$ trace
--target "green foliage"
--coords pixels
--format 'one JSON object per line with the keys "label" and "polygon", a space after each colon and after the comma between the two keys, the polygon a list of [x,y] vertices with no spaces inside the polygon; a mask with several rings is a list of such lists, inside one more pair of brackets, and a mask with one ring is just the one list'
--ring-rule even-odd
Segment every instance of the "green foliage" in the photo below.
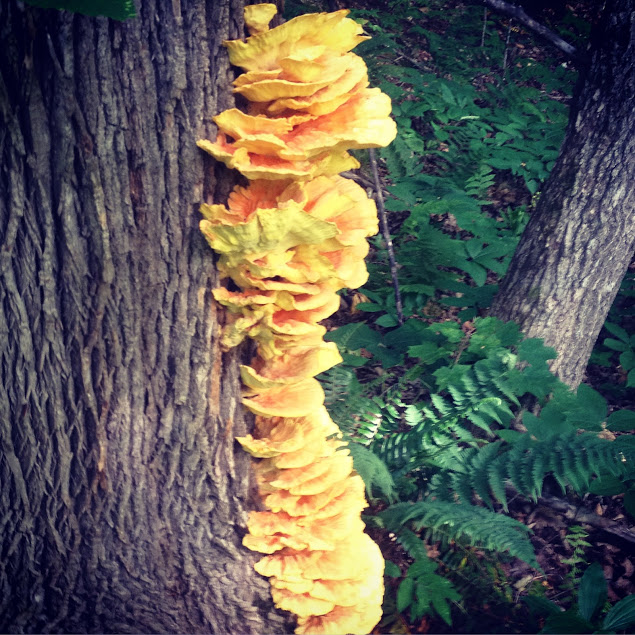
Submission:
{"label": "green foliage", "polygon": [[410,521],[417,532],[425,527],[428,531],[453,537],[451,539],[499,552],[505,552],[526,562],[535,568],[539,568],[530,542],[528,538],[529,530],[525,525],[509,517],[481,507],[438,501],[422,501],[413,503],[409,502],[397,503],[377,515],[389,530],[397,532]]}
{"label": "green foliage", "polygon": [[626,630],[635,624],[635,595],[630,595],[617,602],[608,612],[603,621],[602,625],[604,632],[613,632]]}
{"label": "green foliage", "polygon": [[603,346],[619,354],[619,363],[623,370],[627,375],[626,387],[631,388],[635,387],[635,335],[630,335],[624,328],[617,324],[607,321],[604,327],[612,337],[608,337],[603,340]]}
{"label": "green foliage", "polygon": [[393,478],[385,463],[375,454],[361,444],[351,442],[347,445],[353,459],[355,471],[362,477],[366,485],[367,496],[369,500],[373,501],[373,488],[377,488],[386,500],[392,501],[396,498]]}
{"label": "green foliage", "polygon": [[[555,357],[554,351],[537,339],[523,339],[516,325],[491,318],[476,318],[469,333],[453,322],[428,324],[412,319],[380,336],[372,327],[358,323],[331,332],[330,339],[337,342],[349,363],[322,374],[327,406],[350,440],[350,448],[360,443],[360,470],[370,493],[384,499],[389,505],[373,517],[373,524],[391,531],[417,562],[423,557],[426,542],[440,542],[444,549],[476,547],[515,556],[537,567],[527,528],[495,510],[507,510],[509,493],[537,499],[548,476],[562,487],[584,494],[600,476],[603,483],[609,478],[627,487],[635,454],[635,445],[629,436],[610,441],[597,435],[608,423],[615,427],[626,426],[635,413],[608,416],[605,398],[584,384],[574,393],[549,372],[547,362]],[[389,386],[383,374],[364,384],[355,376],[355,368],[397,356],[410,366],[400,379],[391,374]],[[416,580],[405,576],[400,607],[405,601],[412,616],[439,608],[418,598]],[[435,585],[435,576],[426,578],[426,585]],[[381,346],[378,358],[368,352]],[[444,585],[436,590],[442,595],[450,588]],[[426,395],[413,401],[409,395]],[[532,403],[531,412],[524,404]]]}
{"label": "green foliage", "polygon": [[567,611],[563,611],[554,603],[544,599],[526,598],[526,602],[534,614],[546,616],[545,626],[539,633],[612,633],[625,630],[635,625],[635,595],[631,595],[619,601],[606,612],[607,587],[602,568],[598,563],[594,563],[587,567],[580,581],[578,592],[577,602]]}
{"label": "green foliage", "polygon": [[396,365],[400,363],[402,359],[398,352],[390,349],[383,343],[381,335],[362,322],[358,322],[345,325],[341,327],[334,333],[328,333],[325,338],[328,341],[337,341],[338,345],[345,349],[352,351],[358,351],[362,348],[371,353],[387,367]]}
{"label": "green foliage", "polygon": [[78,13],[90,16],[104,16],[122,21],[136,16],[134,4],[133,0],[24,0],[29,4],[40,8],[64,10]]}
{"label": "green foliage", "polygon": [[[624,447],[618,443],[611,443],[592,434],[577,435],[574,431],[559,435],[553,435],[542,442],[532,439],[530,435],[523,434],[507,437],[516,440],[510,443],[501,439],[477,448],[468,448],[455,455],[456,465],[449,465],[431,479],[430,492],[447,499],[450,492],[465,502],[471,502],[474,493],[491,508],[496,500],[507,510],[506,486],[511,485],[517,492],[535,500],[540,495],[545,477],[549,474],[560,484],[564,492],[567,486],[580,493],[587,492],[592,475],[606,469],[617,475],[625,473],[621,459]],[[447,461],[447,457],[440,456],[437,461]]]}
{"label": "green foliage", "polygon": [[[635,272],[628,270],[622,282],[617,297],[609,313],[608,319],[591,356],[590,363],[606,367],[615,366],[616,360],[622,366],[622,370],[626,375],[626,388],[633,388],[634,384],[630,374],[633,369],[633,357],[630,352],[634,349],[628,331],[632,329],[635,312]],[[611,384],[605,384],[601,388],[609,394],[618,394],[619,388]]]}
{"label": "green foliage", "polygon": [[[635,518],[635,466],[632,461],[629,464],[624,454],[623,458],[624,472],[619,475],[612,474],[607,471],[603,471],[598,474],[598,478],[593,481],[589,487],[589,491],[594,494],[602,496],[615,496],[620,494],[624,494],[622,501],[625,509],[631,517]],[[630,451],[635,446],[632,435],[629,437],[620,437],[620,442],[628,446]],[[632,414],[632,411],[617,411],[615,414],[622,412]]]}
{"label": "green foliage", "polygon": [[[366,59],[373,82],[391,97],[399,134],[391,145],[380,151],[391,180],[387,210],[408,215],[395,236],[405,314],[424,313],[427,300],[440,292],[442,303],[463,308],[460,318],[469,319],[489,305],[497,287],[488,277],[504,274],[527,219],[526,203],[495,209],[489,199],[491,189],[513,183],[515,188],[525,188],[527,202],[541,187],[556,159],[567,120],[567,109],[562,99],[554,99],[553,91],[570,91],[576,74],[546,58],[543,62],[519,58],[504,78],[499,77],[504,45],[497,31],[498,22],[491,17],[481,48],[482,13],[476,6],[456,7],[449,13],[443,1],[401,2],[398,10],[365,9],[352,12],[373,38],[356,49]],[[361,308],[395,315],[394,303],[390,297],[387,268],[380,241],[376,243],[378,251],[366,289],[374,307]],[[423,62],[413,59],[406,43],[411,37],[414,42],[426,41],[431,57]],[[444,37],[423,26],[437,20],[444,23]],[[425,15],[418,8],[425,4]]]}
{"label": "green foliage", "polygon": [[369,385],[362,386],[352,368],[342,364],[318,376],[325,393],[325,404],[334,420],[338,422],[340,429],[349,436],[354,437],[358,444],[366,445],[374,439],[381,422],[381,412],[385,404],[380,398],[369,394]]}
{"label": "green foliage", "polygon": [[[573,551],[571,557],[561,560],[562,563],[571,565],[571,570],[569,574],[569,579],[573,582],[578,578],[580,571],[579,565],[586,564],[585,550],[593,546],[587,541],[588,533],[582,526],[576,525],[570,527],[565,538],[565,542]],[[583,612],[584,619],[588,619]],[[585,582],[585,585],[589,583]]]}
{"label": "green foliage", "polygon": [[397,611],[402,612],[409,610],[412,621],[420,619],[434,609],[449,626],[452,622],[449,602],[458,601],[461,596],[453,587],[450,581],[436,573],[437,564],[427,557],[424,558],[420,556],[409,567],[406,575],[399,585],[397,596]]}
{"label": "green foliage", "polygon": [[597,563],[593,563],[592,565],[588,566],[580,582],[578,594],[578,606],[580,617],[591,622],[607,600],[607,589],[603,571],[601,566]]}
{"label": "green foliage", "polygon": [[[619,400],[621,393],[631,393],[635,385],[635,337],[629,333],[626,327],[632,326],[635,313],[635,272],[628,271],[622,282],[618,296],[609,314],[609,318],[604,326],[603,332],[607,336],[599,338],[591,358],[590,362],[603,366],[617,366],[625,377],[623,387],[610,383],[601,385],[602,391]],[[600,495],[615,495],[624,494],[623,503],[626,511],[635,519],[635,465],[631,465],[625,475],[618,477],[605,473],[599,475],[591,485],[591,492]],[[621,433],[635,431],[635,412],[623,409],[612,412],[606,420],[606,427],[609,431]]]}

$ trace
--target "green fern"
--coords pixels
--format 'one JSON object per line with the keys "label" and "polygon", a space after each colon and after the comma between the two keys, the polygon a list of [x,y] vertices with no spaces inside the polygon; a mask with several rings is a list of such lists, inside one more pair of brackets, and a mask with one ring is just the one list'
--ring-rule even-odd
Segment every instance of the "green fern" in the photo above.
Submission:
{"label": "green fern", "polygon": [[[423,540],[406,526],[398,527],[395,537],[413,561],[399,585],[396,600],[396,608],[398,612],[410,611],[411,620],[421,619],[424,615],[435,612],[439,614],[448,625],[452,624],[450,606],[450,602],[457,602],[461,600],[461,596],[454,587],[450,580],[437,574],[436,570],[439,565],[428,557],[426,546]],[[394,563],[387,563],[387,570],[389,565]]]}
{"label": "green fern", "polygon": [[428,557],[425,543],[422,540],[415,532],[409,529],[405,525],[398,526],[393,523],[390,523],[390,528],[395,531],[397,541],[414,560],[421,560]]}
{"label": "green fern", "polygon": [[424,528],[449,535],[455,540],[467,541],[472,545],[499,552],[506,552],[539,569],[531,543],[528,537],[530,530],[526,526],[512,518],[481,507],[440,501],[422,501],[415,503],[396,503],[378,514],[388,530],[398,533],[404,525],[411,522],[416,532]]}
{"label": "green fern", "polygon": [[586,549],[591,548],[592,544],[587,541],[589,534],[581,525],[572,525],[568,530],[564,540],[567,545],[573,552],[570,557],[561,559],[562,563],[570,565],[571,569],[565,574],[566,585],[572,588],[580,574],[581,570],[579,565],[588,565],[585,555]]}
{"label": "green fern", "polygon": [[[589,387],[581,386],[577,394],[571,392],[548,371],[547,363],[554,353],[538,340],[521,340],[517,327],[488,318],[474,323],[478,329],[462,347],[461,357],[468,361],[487,355],[471,364],[443,366],[433,373],[445,392],[430,395],[428,403],[409,405],[403,402],[399,382],[381,397],[364,394],[370,387],[360,385],[351,369],[329,371],[325,385],[327,407],[350,437],[367,446],[382,459],[399,483],[409,490],[420,480],[428,492],[442,501],[471,504],[476,496],[492,510],[497,501],[507,510],[507,489],[512,488],[518,493],[536,500],[540,494],[546,477],[550,474],[564,491],[568,486],[578,492],[588,491],[592,478],[608,474],[616,478],[624,477],[635,450],[624,440],[610,442],[592,433],[578,434],[579,427],[599,431],[606,416],[606,401]],[[520,405],[520,399],[527,394],[542,398],[548,394],[554,395],[538,416],[525,411],[523,421],[529,433],[524,435],[509,428]],[[346,335],[348,345],[358,346],[359,324]],[[412,332],[428,336],[428,326]],[[431,339],[429,348],[447,345]],[[418,352],[422,345],[409,346],[411,353]],[[382,343],[391,341],[390,333]]]}
{"label": "green fern", "polygon": [[540,442],[522,434],[515,443],[506,443],[501,440],[476,448],[466,448],[460,454],[460,460],[457,464],[455,454],[450,455],[443,462],[445,469],[443,474],[438,473],[431,479],[430,493],[444,498],[448,496],[447,492],[455,492],[464,503],[471,503],[474,492],[491,508],[496,500],[507,510],[506,488],[510,485],[519,493],[535,500],[541,493],[544,479],[551,474],[564,490],[568,485],[580,493],[587,491],[593,476],[603,473],[609,473],[617,477],[626,474],[629,463],[635,456],[635,452],[631,446],[605,440],[592,433],[580,434],[568,432]]}
{"label": "green fern", "polygon": [[354,442],[349,442],[347,447],[353,459],[354,467],[356,471],[362,478],[366,486],[367,498],[372,501],[374,499],[373,494],[373,488],[380,491],[382,495],[387,501],[392,502],[396,499],[395,483],[391,474],[384,462],[375,454],[364,446]]}
{"label": "green fern", "polygon": [[344,365],[339,365],[317,376],[325,392],[325,404],[333,420],[337,422],[340,429],[345,435],[365,445],[369,443],[375,438],[382,420],[381,415],[381,405],[376,400],[365,395],[369,386],[362,386],[357,379],[353,369]]}
{"label": "green fern", "polygon": [[412,623],[435,610],[448,625],[452,625],[450,606],[450,602],[458,602],[462,598],[449,580],[435,573],[438,565],[427,557],[415,559],[408,569],[406,576],[400,583],[397,594],[397,610],[402,612],[409,608]]}
{"label": "green fern", "polygon": [[519,406],[515,364],[517,357],[508,354],[504,359],[490,359],[480,360],[473,365],[464,367],[458,377],[447,386],[449,397],[433,394],[430,398],[430,405],[423,405],[421,411],[424,419],[410,430],[385,438],[377,443],[376,452],[390,465],[397,465],[424,460],[428,456],[438,454],[439,450],[456,444],[457,438],[471,445],[477,443],[469,425],[478,427],[489,437],[494,437],[494,427],[508,426],[515,415],[508,404]]}

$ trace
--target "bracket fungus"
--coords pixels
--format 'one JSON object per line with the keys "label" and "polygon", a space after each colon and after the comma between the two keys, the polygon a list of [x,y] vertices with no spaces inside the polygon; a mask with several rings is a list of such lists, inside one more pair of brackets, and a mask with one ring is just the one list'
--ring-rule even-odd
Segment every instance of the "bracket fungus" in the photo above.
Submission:
{"label": "bracket fungus", "polygon": [[244,449],[255,457],[254,467],[264,510],[251,512],[244,546],[266,555],[254,565],[259,574],[269,577],[275,606],[298,615],[297,633],[369,633],[381,617],[384,561],[376,544],[364,533],[360,513],[367,506],[362,479],[354,472],[352,459],[324,405],[324,394],[315,376],[342,361],[336,346],[323,340],[326,329],[318,323],[334,313],[339,306],[338,289],[363,285],[368,277],[364,261],[368,251],[367,238],[377,232],[376,206],[361,187],[337,173],[360,166],[347,150],[385,146],[395,138],[396,127],[390,116],[390,98],[369,85],[364,60],[349,51],[366,38],[360,25],[346,17],[348,11],[302,15],[270,30],[268,24],[277,11],[272,3],[247,6],[245,16],[250,38],[225,42],[231,63],[247,71],[234,80],[234,90],[249,102],[245,112],[232,107],[214,118],[219,133],[215,141],[200,140],[198,146],[246,177],[250,184],[233,190],[226,205],[202,205],[201,232],[219,256],[218,267],[222,277],[231,279],[239,290],[215,289],[214,298],[228,310],[228,320],[220,341],[227,350],[249,337],[256,342],[256,353],[250,364],[241,366],[244,406],[256,415],[253,433],[238,439]]}

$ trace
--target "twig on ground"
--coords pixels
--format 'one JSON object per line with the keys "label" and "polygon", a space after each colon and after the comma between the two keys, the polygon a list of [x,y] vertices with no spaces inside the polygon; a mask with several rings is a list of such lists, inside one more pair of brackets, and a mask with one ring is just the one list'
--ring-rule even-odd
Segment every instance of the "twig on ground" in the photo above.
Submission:
{"label": "twig on ground", "polygon": [[383,191],[379,175],[375,151],[371,148],[369,152],[370,161],[374,182],[375,195],[382,234],[386,244],[388,255],[391,274],[395,297],[395,302],[398,322],[400,325],[404,323],[403,311],[397,271],[397,265],[392,242],[387,222],[386,213],[384,202]]}
{"label": "twig on ground", "polygon": [[407,61],[417,68],[425,72],[429,72],[430,68],[419,62],[414,58],[400,51],[399,51],[398,55],[395,59],[394,63],[396,64],[401,58]]}
{"label": "twig on ground", "polygon": [[[629,528],[616,521],[605,518],[578,505],[576,505],[556,496],[539,496],[537,500],[537,504],[550,508],[562,514],[565,519],[579,523],[583,523],[611,534],[629,542],[635,543],[635,530]],[[517,491],[510,483],[505,486],[505,492],[510,502],[518,497],[529,500]]]}
{"label": "twig on ground", "polygon": [[588,59],[585,53],[580,51],[555,33],[529,16],[523,8],[505,1],[506,0],[482,0],[482,3],[497,11],[515,19],[523,25],[548,41],[571,59],[584,65],[588,64]]}
{"label": "twig on ground", "polygon": [[587,524],[619,537],[631,543],[635,543],[635,532],[623,526],[617,522],[603,517],[556,497],[538,497],[538,503],[544,505],[562,513],[566,519]]}

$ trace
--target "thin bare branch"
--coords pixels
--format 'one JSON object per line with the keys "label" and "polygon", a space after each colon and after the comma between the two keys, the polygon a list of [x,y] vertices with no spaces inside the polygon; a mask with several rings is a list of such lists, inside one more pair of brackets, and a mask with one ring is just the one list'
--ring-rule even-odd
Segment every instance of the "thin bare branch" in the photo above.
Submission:
{"label": "thin bare branch", "polygon": [[[344,171],[340,174],[342,177],[350,179],[358,183],[364,187],[373,190],[376,188],[374,182],[359,172]],[[388,193],[384,190],[383,194]]]}
{"label": "thin bare branch", "polygon": [[487,20],[488,12],[487,7],[484,7],[483,24],[482,32],[481,37],[480,48],[484,48],[485,42],[486,33],[487,25]]}
{"label": "thin bare branch", "polygon": [[571,59],[585,65],[588,63],[588,57],[582,52],[545,26],[541,24],[527,14],[523,8],[505,1],[506,0],[482,0],[482,3],[494,10],[515,19],[520,23],[540,36],[548,41]]}
{"label": "thin bare branch", "polygon": [[[635,544],[635,530],[626,526],[623,523],[603,517],[579,505],[576,505],[558,496],[539,496],[537,500],[538,505],[549,508],[561,514],[566,520],[578,523],[583,523],[604,531],[612,535],[624,540]],[[519,496],[526,499],[523,495],[518,492],[512,485],[508,484],[505,487],[505,492],[509,500]]]}
{"label": "thin bare branch", "polygon": [[502,70],[504,75],[507,68],[508,61],[509,57],[509,47],[511,36],[512,26],[513,20],[510,20],[508,26],[506,38],[505,45]]}
{"label": "thin bare branch", "polygon": [[562,499],[555,497],[538,497],[538,503],[549,507],[562,513],[569,520],[587,524],[619,537],[631,543],[635,543],[635,532],[619,523],[601,516],[572,504]]}
{"label": "thin bare branch", "polygon": [[396,258],[395,259],[393,246],[387,222],[382,186],[379,175],[376,157],[374,149],[369,149],[370,162],[374,180],[375,190],[375,195],[382,234],[386,243],[393,286],[394,290],[398,324],[404,324],[404,318],[400,291],[398,279]]}

